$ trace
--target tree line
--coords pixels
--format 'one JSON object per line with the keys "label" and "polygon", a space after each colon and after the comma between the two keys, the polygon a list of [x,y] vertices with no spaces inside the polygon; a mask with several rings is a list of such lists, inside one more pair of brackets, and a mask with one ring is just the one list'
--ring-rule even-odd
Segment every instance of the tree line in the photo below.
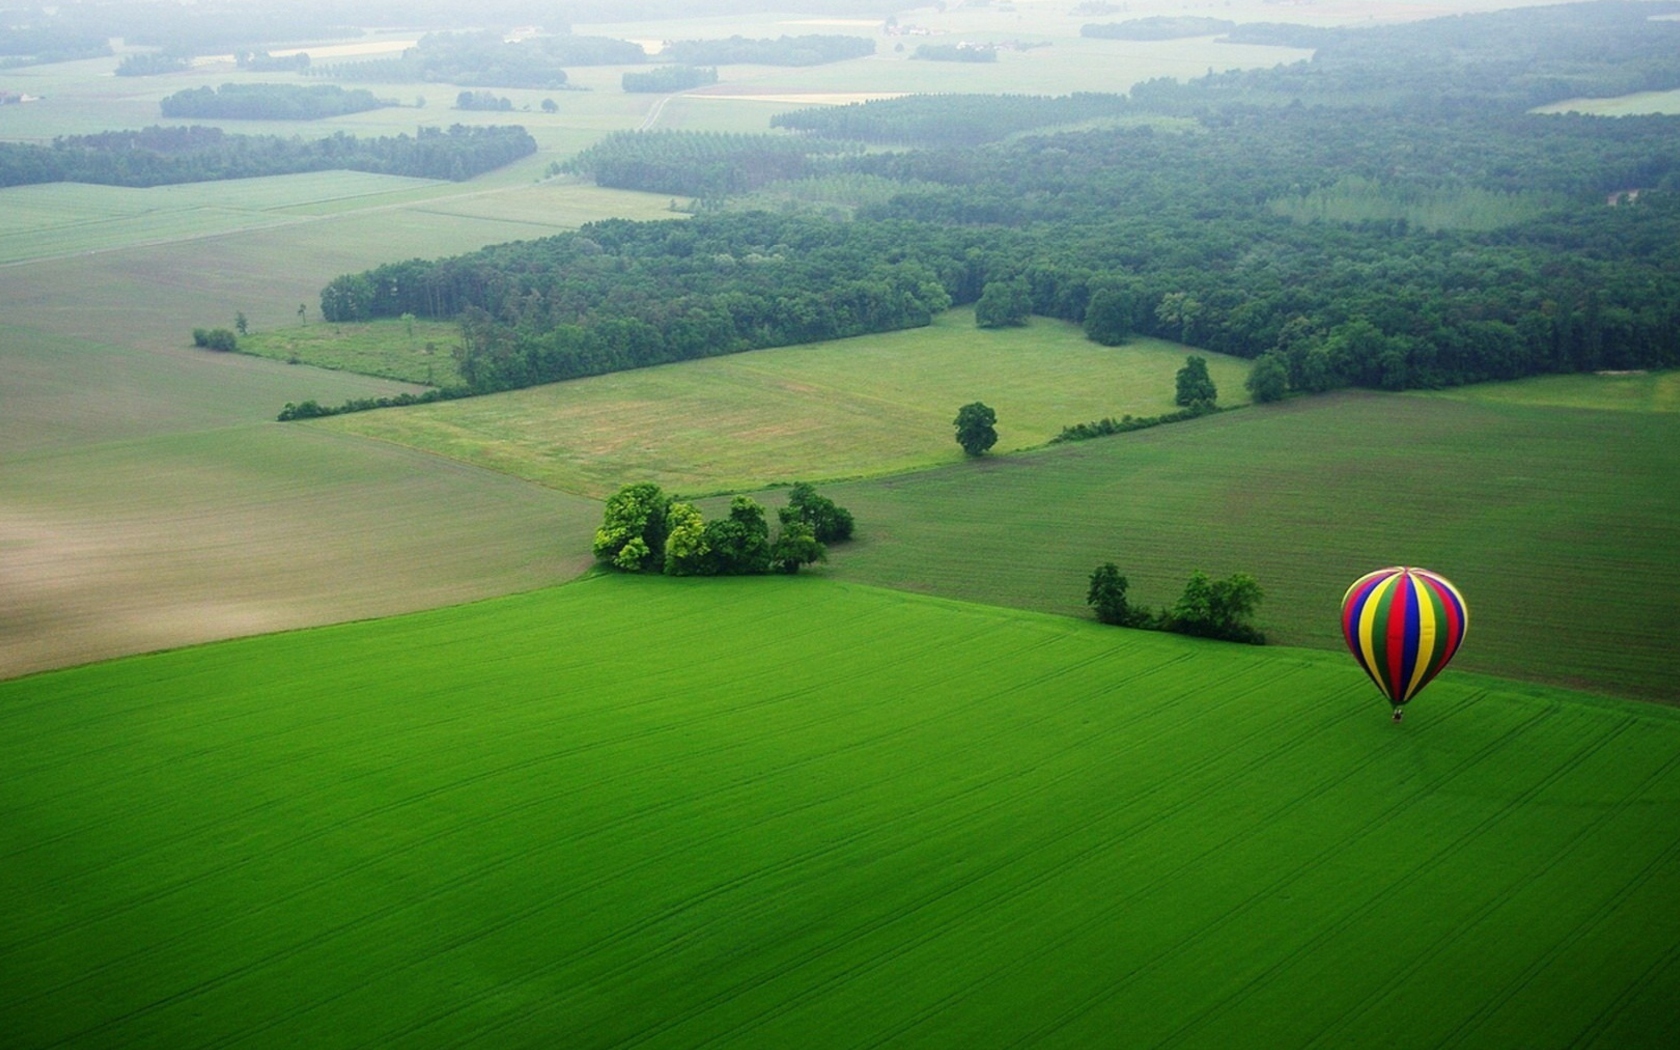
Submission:
{"label": "tree line", "polygon": [[179,91],[160,100],[162,116],[171,118],[290,120],[313,120],[366,111],[397,104],[392,101],[379,99],[366,89],[347,90],[336,85],[230,84],[213,89],[207,86]]}
{"label": "tree line", "polygon": [[460,181],[504,165],[536,151],[536,142],[521,126],[422,128],[415,134],[362,139],[340,132],[322,139],[228,134],[218,127],[195,126],[183,127],[152,126],[141,130],[62,137],[49,146],[0,142],[0,186],[66,181],[138,187],[340,169]]}
{"label": "tree line", "polygon": [[662,65],[643,72],[625,72],[621,78],[621,89],[628,93],[671,93],[716,83],[719,77],[715,67],[698,67],[687,65]]}

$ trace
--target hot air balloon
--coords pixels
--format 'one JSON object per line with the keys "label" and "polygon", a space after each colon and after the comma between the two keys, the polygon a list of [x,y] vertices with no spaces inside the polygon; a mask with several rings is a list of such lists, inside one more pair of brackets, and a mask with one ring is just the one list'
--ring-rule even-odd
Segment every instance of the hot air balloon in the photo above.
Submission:
{"label": "hot air balloon", "polygon": [[1363,575],[1346,591],[1341,608],[1343,634],[1351,653],[1393,706],[1393,721],[1401,721],[1403,707],[1448,664],[1462,643],[1468,624],[1468,610],[1458,590],[1444,577],[1422,568],[1390,567]]}

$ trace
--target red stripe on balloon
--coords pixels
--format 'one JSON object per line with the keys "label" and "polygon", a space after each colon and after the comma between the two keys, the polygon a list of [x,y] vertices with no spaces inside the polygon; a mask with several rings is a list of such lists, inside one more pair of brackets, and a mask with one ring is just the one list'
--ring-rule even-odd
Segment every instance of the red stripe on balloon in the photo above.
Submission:
{"label": "red stripe on balloon", "polygon": [[1387,678],[1390,684],[1389,697],[1391,701],[1405,699],[1405,673],[1408,669],[1403,667],[1409,603],[1407,599],[1411,594],[1411,582],[1409,574],[1402,572],[1393,589],[1388,614],[1385,650]]}

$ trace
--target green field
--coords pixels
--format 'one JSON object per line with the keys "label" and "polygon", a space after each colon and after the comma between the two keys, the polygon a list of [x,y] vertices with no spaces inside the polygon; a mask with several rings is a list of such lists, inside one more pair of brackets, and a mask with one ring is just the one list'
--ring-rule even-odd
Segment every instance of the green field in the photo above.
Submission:
{"label": "green field", "polygon": [[[1257,619],[1274,641],[1340,649],[1337,606],[1348,583],[1368,570],[1397,563],[1432,567],[1458,583],[1471,606],[1472,624],[1460,665],[1510,677],[1568,683],[1625,695],[1680,701],[1674,673],[1680,595],[1680,414],[1592,410],[1499,401],[1501,386],[1487,386],[1456,396],[1347,394],[1296,400],[1044,451],[827,489],[859,522],[859,540],[834,553],[833,571],[848,579],[1005,605],[1082,615],[1087,575],[1110,559],[1131,579],[1133,600],[1158,607],[1174,600],[1191,570],[1254,573],[1267,593]],[[1562,378],[1516,389],[1584,391],[1613,377]]]}
{"label": "green field", "polygon": [[1680,412],[1680,370],[1656,373],[1638,372],[1543,376],[1503,383],[1482,384],[1439,391],[1434,396],[1493,405],[1499,404],[1664,413]]}
{"label": "green field", "polygon": [[249,334],[238,339],[238,352],[292,363],[377,376],[433,386],[459,385],[462,380],[451,351],[460,341],[460,327],[452,322],[389,319],[375,322],[302,325]]}
{"label": "green field", "polygon": [[[411,409],[345,415],[314,425],[407,445],[598,498],[631,481],[650,480],[688,494],[749,489],[779,482],[900,472],[959,461],[952,423],[959,405],[981,399],[998,411],[999,452],[1043,444],[1067,425],[1121,414],[1150,415],[1173,411],[1174,374],[1184,363],[1186,347],[1144,337],[1113,349],[1086,341],[1077,326],[1039,317],[1025,328],[981,330],[974,326],[972,309],[951,310],[927,328],[674,364]],[[1209,368],[1225,403],[1242,403],[1248,362],[1209,353]]]}
{"label": "green field", "polygon": [[802,578],[688,581],[598,578],[554,590],[403,618],[216,645],[1,683],[0,1014],[9,1047],[402,1046],[1378,1046],[1667,1047],[1680,997],[1680,712],[1447,672],[1398,725],[1351,662],[1330,653],[1221,645]]}

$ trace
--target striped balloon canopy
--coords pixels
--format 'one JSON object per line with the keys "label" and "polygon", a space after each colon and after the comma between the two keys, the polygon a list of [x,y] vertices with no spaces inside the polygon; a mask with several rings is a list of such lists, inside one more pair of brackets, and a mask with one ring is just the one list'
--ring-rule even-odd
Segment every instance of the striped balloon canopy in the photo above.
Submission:
{"label": "striped balloon canopy", "polygon": [[1361,576],[1347,591],[1341,607],[1343,635],[1352,654],[1396,709],[1410,700],[1446,666],[1461,645],[1468,626],[1468,610],[1459,592],[1448,580],[1433,572],[1417,568],[1389,567]]}

